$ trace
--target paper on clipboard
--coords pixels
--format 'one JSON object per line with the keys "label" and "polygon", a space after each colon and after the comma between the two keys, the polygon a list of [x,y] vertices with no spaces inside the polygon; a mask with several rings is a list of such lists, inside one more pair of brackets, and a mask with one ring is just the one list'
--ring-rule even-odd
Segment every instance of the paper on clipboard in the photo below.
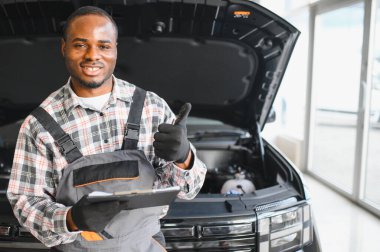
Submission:
{"label": "paper on clipboard", "polygon": [[131,209],[168,205],[175,199],[180,190],[180,186],[175,186],[177,187],[172,187],[160,189],[150,189],[142,190],[124,191],[111,193],[95,191],[89,194],[87,199],[91,202],[99,202],[116,200],[121,201],[127,201],[127,205],[126,210]]}

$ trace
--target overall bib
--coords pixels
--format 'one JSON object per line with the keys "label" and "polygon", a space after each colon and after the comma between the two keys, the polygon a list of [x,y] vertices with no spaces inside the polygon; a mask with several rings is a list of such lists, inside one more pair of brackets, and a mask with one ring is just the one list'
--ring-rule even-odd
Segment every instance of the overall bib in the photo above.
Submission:
{"label": "overall bib", "polygon": [[[122,149],[114,152],[83,156],[71,138],[55,121],[45,110],[40,107],[36,109],[32,113],[48,132],[52,135],[69,164],[63,170],[62,176],[57,188],[56,201],[67,206],[73,205],[84,196],[94,191],[113,192],[140,189],[152,189],[155,178],[155,169],[147,159],[143,151],[137,149],[141,116],[145,99],[146,91],[136,87],[127,122],[125,136]],[[74,242],[55,246],[51,251],[79,252],[86,251],[93,252],[97,251],[159,252],[166,251],[164,247],[164,240],[160,228],[159,216],[162,211],[162,207],[151,207],[132,210],[123,210],[113,218],[103,231],[96,233],[83,230]]]}

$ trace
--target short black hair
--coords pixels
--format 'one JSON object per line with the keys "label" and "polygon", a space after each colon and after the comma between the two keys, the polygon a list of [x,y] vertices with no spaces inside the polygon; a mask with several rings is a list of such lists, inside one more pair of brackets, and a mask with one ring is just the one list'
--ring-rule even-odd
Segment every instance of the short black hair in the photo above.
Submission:
{"label": "short black hair", "polygon": [[118,36],[118,29],[117,25],[111,15],[109,14],[104,10],[98,7],[94,6],[84,6],[77,9],[67,18],[66,22],[63,27],[63,33],[62,35],[64,40],[66,41],[67,35],[67,30],[73,20],[78,17],[88,15],[97,15],[102,16],[109,19],[112,23],[115,29],[116,33],[116,39]]}

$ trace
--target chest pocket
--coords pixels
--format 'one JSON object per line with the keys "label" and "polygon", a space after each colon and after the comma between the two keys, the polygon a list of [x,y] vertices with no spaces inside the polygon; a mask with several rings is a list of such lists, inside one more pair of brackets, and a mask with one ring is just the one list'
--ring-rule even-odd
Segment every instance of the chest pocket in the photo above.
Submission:
{"label": "chest pocket", "polygon": [[125,161],[121,161],[109,163],[103,164],[105,163],[99,164],[86,166],[81,169],[73,170],[73,186],[77,188],[93,184],[115,180],[134,180],[139,178],[138,160],[125,160]]}

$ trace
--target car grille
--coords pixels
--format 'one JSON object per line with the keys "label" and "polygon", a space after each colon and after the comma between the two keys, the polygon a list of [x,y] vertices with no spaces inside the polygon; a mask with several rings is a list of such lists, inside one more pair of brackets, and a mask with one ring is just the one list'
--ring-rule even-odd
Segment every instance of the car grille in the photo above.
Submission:
{"label": "car grille", "polygon": [[254,231],[255,229],[254,223],[244,223],[240,224],[212,225],[208,225],[200,226],[202,225],[183,227],[164,227],[162,228],[166,241],[166,247],[168,251],[239,251],[243,252],[248,251],[255,251],[256,243],[256,236]]}
{"label": "car grille", "polygon": [[179,251],[183,252],[188,251],[206,251],[211,252],[228,251],[251,252],[255,251],[255,235],[250,237],[244,237],[238,238],[238,237],[222,239],[216,239],[208,240],[204,239],[195,241],[194,240],[184,241],[176,241],[178,242],[168,240],[166,245],[167,251]]}

